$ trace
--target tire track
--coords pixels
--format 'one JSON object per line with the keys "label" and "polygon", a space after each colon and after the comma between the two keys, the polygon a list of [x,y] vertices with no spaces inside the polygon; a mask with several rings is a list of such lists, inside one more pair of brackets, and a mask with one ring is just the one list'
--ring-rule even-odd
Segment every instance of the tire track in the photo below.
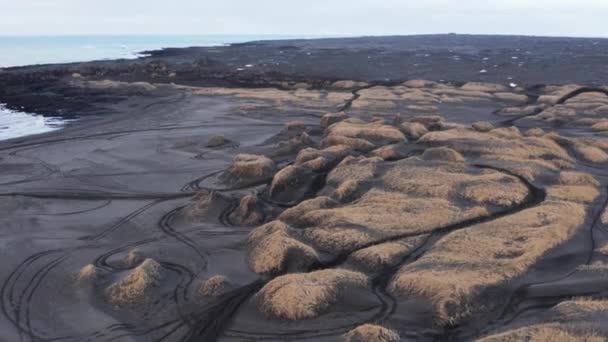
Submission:
{"label": "tire track", "polygon": [[196,243],[185,235],[176,231],[171,225],[171,222],[176,215],[187,206],[181,206],[174,209],[164,215],[163,216],[158,223],[158,225],[162,232],[180,242],[192,250],[200,257],[204,264],[203,269],[207,269],[206,268],[208,264],[206,252],[201,252]]}
{"label": "tire track", "polygon": [[122,226],[149,209],[159,204],[169,201],[165,199],[160,199],[147,204],[129,214],[121,219],[116,223],[110,227],[94,235],[90,235],[79,238],[77,240],[90,241],[98,241],[103,238],[120,228]]}

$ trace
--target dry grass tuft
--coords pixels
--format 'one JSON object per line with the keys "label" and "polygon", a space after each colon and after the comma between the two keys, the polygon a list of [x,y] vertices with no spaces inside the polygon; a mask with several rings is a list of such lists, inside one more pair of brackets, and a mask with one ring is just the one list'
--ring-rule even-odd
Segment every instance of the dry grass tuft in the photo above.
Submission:
{"label": "dry grass tuft", "polygon": [[197,193],[193,199],[193,203],[189,205],[186,211],[186,218],[192,222],[196,222],[205,219],[213,219],[218,217],[221,212],[231,204],[231,199],[226,195],[220,192],[212,190],[203,189],[197,192]]}
{"label": "dry grass tuft", "polygon": [[434,148],[429,148],[424,151],[421,157],[424,160],[434,160],[448,162],[464,162],[465,160],[463,156],[459,153],[451,148],[445,147],[436,147]]}
{"label": "dry grass tuft", "polygon": [[339,340],[341,342],[398,342],[401,340],[399,334],[396,332],[387,328],[378,325],[368,324],[364,324],[356,328],[341,336]]}
{"label": "dry grass tuft", "polygon": [[591,126],[592,129],[596,131],[608,131],[608,120],[603,120]]}
{"label": "dry grass tuft", "polygon": [[99,270],[96,266],[92,264],[87,264],[89,265],[84,266],[79,272],[76,279],[78,284],[83,284],[93,282],[99,277]]}
{"label": "dry grass tuft", "polygon": [[304,201],[293,207],[287,209],[279,215],[278,220],[282,221],[291,225],[297,226],[302,224],[301,219],[303,215],[307,212],[320,209],[326,209],[336,207],[339,203],[333,199],[329,197],[324,196],[320,196],[315,198]]}
{"label": "dry grass tuft", "polygon": [[560,184],[565,185],[582,185],[599,186],[600,184],[594,177],[593,175],[586,173],[574,171],[562,171],[559,176],[559,180]]}
{"label": "dry grass tuft", "polygon": [[384,160],[398,160],[406,158],[408,155],[408,151],[406,143],[399,143],[395,144],[388,145],[372,151],[371,155],[381,158]]}
{"label": "dry grass tuft", "polygon": [[116,306],[121,306],[135,304],[144,302],[150,297],[151,291],[159,287],[164,276],[162,267],[159,263],[152,259],[146,259],[144,262],[134,269],[126,276],[106,289],[106,295],[110,303]]}
{"label": "dry grass tuft", "polygon": [[547,198],[550,200],[560,200],[588,204],[592,203],[600,194],[595,186],[583,185],[560,185],[558,186],[552,186],[547,188]]}
{"label": "dry grass tuft", "polygon": [[509,207],[522,202],[528,193],[527,187],[519,181],[511,177],[506,177],[502,179],[481,179],[477,181],[471,182],[462,187],[461,191],[461,195],[463,198],[479,204],[499,206],[502,207]]}
{"label": "dry grass tuft", "polygon": [[388,267],[393,266],[410,253],[424,241],[429,235],[420,235],[380,244],[358,250],[350,255],[346,263],[347,267],[363,271],[367,274],[376,274],[383,271]]}
{"label": "dry grass tuft", "polygon": [[516,323],[509,330],[501,329],[502,331],[478,340],[485,342],[538,341],[580,341],[597,342],[606,340],[606,328],[604,323],[608,317],[608,301],[601,299],[595,299],[582,297],[564,301],[549,309],[539,314]]}
{"label": "dry grass tuft", "polygon": [[427,129],[422,123],[416,122],[407,122],[409,123],[405,123],[400,126],[402,132],[409,138],[415,140],[417,140],[429,131]]}
{"label": "dry grass tuft", "polygon": [[352,89],[357,88],[364,87],[368,86],[368,83],[359,81],[347,80],[341,80],[334,82],[331,86],[333,87],[331,88],[342,89]]}
{"label": "dry grass tuft", "polygon": [[521,341],[542,342],[548,341],[555,342],[602,342],[606,341],[606,337],[597,333],[583,324],[579,327],[575,327],[569,324],[554,323],[521,328],[490,336],[477,340],[479,342],[517,342]]}
{"label": "dry grass tuft", "polygon": [[327,310],[343,296],[347,296],[352,289],[368,287],[368,278],[364,274],[342,269],[331,269],[305,273],[301,273],[285,275],[275,278],[265,285],[255,297],[260,311],[271,317],[292,320],[298,320],[315,318]]}
{"label": "dry grass tuft", "polygon": [[572,167],[573,161],[565,149],[548,137],[524,137],[519,135],[518,131],[507,129],[496,129],[486,133],[465,129],[452,129],[450,130],[429,132],[419,140],[423,142],[442,145],[453,149],[466,156],[470,155],[488,160],[494,160],[510,163],[519,170],[521,174],[532,178],[538,174],[549,170],[554,171],[559,169]]}
{"label": "dry grass tuft", "polygon": [[472,127],[476,130],[480,132],[488,132],[494,129],[494,124],[493,126],[490,122],[484,121],[480,121],[472,124]]}
{"label": "dry grass tuft", "polygon": [[545,131],[543,129],[539,128],[530,128],[524,132],[524,135],[528,137],[540,137],[544,135],[545,133]]}
{"label": "dry grass tuft", "polygon": [[309,194],[320,177],[318,173],[304,167],[290,165],[277,172],[272,181],[269,190],[269,196],[274,202],[287,205],[296,204],[303,200]]}
{"label": "dry grass tuft", "polygon": [[468,91],[489,92],[508,92],[509,90],[507,87],[499,84],[488,83],[478,82],[467,82],[467,83],[463,85],[460,89]]}
{"label": "dry grass tuft", "polygon": [[364,139],[344,137],[345,136],[328,136],[321,140],[320,144],[325,147],[339,145],[346,146],[354,150],[365,152],[370,151],[376,148],[376,145]]}
{"label": "dry grass tuft", "polygon": [[253,195],[247,195],[242,197],[237,208],[229,215],[230,220],[233,224],[238,225],[243,225],[248,226],[261,224],[264,220],[265,216],[263,206],[257,196]]}
{"label": "dry grass tuft", "polygon": [[383,145],[406,141],[405,136],[396,128],[392,126],[383,124],[361,122],[357,120],[348,119],[329,126],[326,131],[328,137],[339,136],[349,138],[364,139],[376,145]]}
{"label": "dry grass tuft", "polygon": [[133,268],[140,264],[146,259],[143,253],[143,252],[138,249],[132,249],[122,261],[122,266],[128,268]]}
{"label": "dry grass tuft", "polygon": [[201,283],[199,289],[199,293],[204,297],[218,297],[223,295],[229,291],[232,287],[230,280],[226,277],[222,275],[216,275],[212,277]]}
{"label": "dry grass tuft", "polygon": [[411,88],[429,88],[433,87],[438,84],[437,83],[432,81],[415,79],[416,80],[410,80],[403,83],[404,86]]}
{"label": "dry grass tuft", "polygon": [[332,168],[344,158],[353,153],[352,149],[345,145],[336,145],[320,150],[312,148],[308,148],[300,150],[295,161],[295,165],[301,166],[318,172],[325,172]]}
{"label": "dry grass tuft", "polygon": [[261,155],[239,154],[234,157],[232,164],[220,177],[220,180],[231,187],[240,187],[263,183],[270,180],[276,171],[276,166],[273,160]]}
{"label": "dry grass tuft", "polygon": [[247,260],[251,270],[258,274],[271,275],[281,274],[290,271],[302,271],[318,261],[319,257],[316,251],[311,247],[303,243],[291,236],[292,230],[285,224],[279,221],[274,221],[254,229],[250,234],[248,240],[249,247]]}

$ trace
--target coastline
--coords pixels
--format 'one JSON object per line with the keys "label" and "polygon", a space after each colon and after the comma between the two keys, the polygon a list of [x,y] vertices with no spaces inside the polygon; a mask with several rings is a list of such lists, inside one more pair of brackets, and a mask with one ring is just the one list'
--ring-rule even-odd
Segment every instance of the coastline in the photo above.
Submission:
{"label": "coastline", "polygon": [[[474,339],[526,325],[576,292],[593,292],[607,281],[601,272],[578,275],[580,266],[597,266],[607,258],[596,248],[608,242],[599,214],[606,210],[608,150],[608,130],[601,130],[604,102],[608,103],[608,71],[605,67],[608,40],[561,38],[438,35],[254,42],[226,46],[160,50],[140,59],[18,67],[0,71],[0,100],[11,107],[52,116],[78,114],[80,121],[57,131],[0,142],[0,205],[3,227],[0,242],[6,260],[0,267],[1,339],[104,339],[187,341],[301,340],[332,341],[362,323],[375,323],[398,330],[402,337],[425,341]],[[427,287],[417,281],[432,279],[435,271],[446,276]],[[444,261],[443,249],[460,259]],[[399,292],[416,287],[416,296]],[[543,288],[556,295],[543,298]],[[293,314],[302,302],[306,310]]]}

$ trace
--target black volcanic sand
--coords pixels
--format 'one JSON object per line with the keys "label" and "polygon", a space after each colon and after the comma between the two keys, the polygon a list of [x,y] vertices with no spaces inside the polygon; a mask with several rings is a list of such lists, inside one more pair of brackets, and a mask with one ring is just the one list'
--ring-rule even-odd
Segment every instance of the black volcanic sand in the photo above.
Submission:
{"label": "black volcanic sand", "polygon": [[[228,47],[168,49],[136,61],[110,61],[51,66],[36,66],[0,70],[0,103],[49,115],[78,116],[82,120],[60,131],[0,142],[0,196],[2,263],[0,267],[1,292],[0,341],[282,341],[286,340],[335,341],[344,333],[365,322],[385,325],[400,333],[402,340],[467,340],[552,321],[542,315],[575,296],[591,296],[601,302],[608,280],[601,269],[606,259],[608,217],[601,219],[606,203],[607,130],[597,129],[608,116],[604,106],[608,74],[605,66],[608,42],[600,39],[543,38],[446,35],[298,41],[255,42]],[[486,205],[487,216],[450,220],[435,231],[418,232],[423,238],[395,264],[381,266],[377,275],[354,268],[369,277],[370,287],[353,289],[313,317],[293,321],[263,311],[254,295],[283,273],[295,270],[306,272],[340,269],[357,249],[340,252],[323,251],[315,262],[289,259],[278,272],[256,274],[245,260],[253,247],[246,242],[251,231],[303,199],[337,195],[326,179],[335,165],[318,172],[303,192],[285,190],[292,203],[272,194],[269,180],[230,187],[221,180],[237,153],[267,155],[280,170],[295,163],[297,153],[306,146],[327,147],[321,140],[330,133],[319,125],[323,114],[342,112],[366,125],[372,120],[405,132],[409,141],[397,146],[381,167],[388,168],[414,156],[412,168],[443,162],[425,149],[447,146],[462,155],[468,168],[500,173],[525,191],[525,196],[506,206]],[[424,296],[391,293],[391,277],[421,271],[414,268],[456,234],[540,207],[557,197],[583,211],[585,217],[555,246],[546,248],[520,272],[490,285],[480,282],[477,291],[463,295],[471,301],[445,306],[456,312],[466,304],[473,308],[450,322],[441,321],[437,303]],[[543,128],[546,140],[563,150],[572,170],[592,174],[597,194],[590,199],[568,188],[565,195],[555,192],[561,154],[541,154],[510,160],[485,154],[469,126],[483,120],[498,128]],[[464,136],[439,141],[414,138],[401,124],[414,120],[433,133],[457,131]],[[206,297],[200,284],[217,274],[228,278],[225,290]],[[245,195],[255,199],[256,222],[235,222],[245,217],[237,205]],[[469,80],[502,84],[500,91],[463,90]],[[530,141],[518,132],[483,133],[508,141]],[[378,235],[363,245],[378,246],[404,236]],[[419,78],[441,81],[418,88],[401,82]],[[605,338],[608,318],[600,316],[594,329]],[[449,199],[454,207],[468,209],[469,201]],[[579,275],[582,267],[599,266],[597,273]],[[223,135],[225,143],[209,147],[210,138]],[[377,152],[359,150],[347,154],[368,157]],[[297,240],[320,251],[313,238]],[[371,139],[377,148],[397,142]],[[125,284],[121,299],[109,293]],[[576,96],[596,96],[579,105]],[[538,167],[538,174],[530,176],[527,167]],[[578,83],[561,88],[542,85]],[[337,80],[365,81],[339,84]],[[471,279],[486,278],[471,272]],[[340,199],[346,209],[352,202]]]}

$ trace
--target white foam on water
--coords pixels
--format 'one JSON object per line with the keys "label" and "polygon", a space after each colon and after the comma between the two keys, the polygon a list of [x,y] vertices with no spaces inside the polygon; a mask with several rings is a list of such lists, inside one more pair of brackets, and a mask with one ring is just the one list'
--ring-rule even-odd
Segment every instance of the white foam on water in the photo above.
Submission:
{"label": "white foam on water", "polygon": [[26,113],[7,109],[4,105],[0,104],[0,140],[2,140],[49,132],[63,128],[67,122],[75,120],[66,120],[61,118],[51,117],[45,117],[41,115]]}

